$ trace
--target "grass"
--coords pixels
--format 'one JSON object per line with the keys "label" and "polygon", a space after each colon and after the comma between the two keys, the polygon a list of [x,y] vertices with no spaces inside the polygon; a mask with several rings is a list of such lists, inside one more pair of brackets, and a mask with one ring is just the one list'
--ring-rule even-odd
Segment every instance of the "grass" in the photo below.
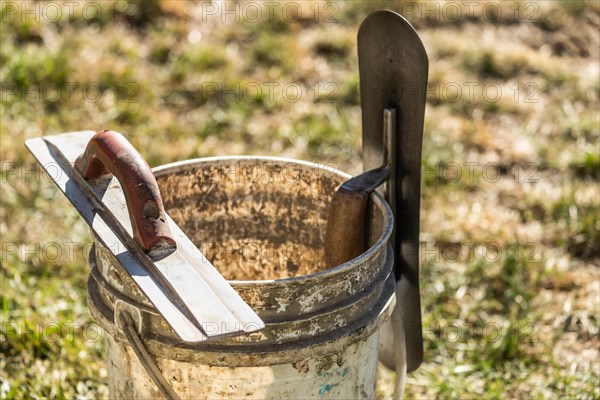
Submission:
{"label": "grass", "polygon": [[[302,17],[283,18],[277,9],[273,20],[203,15],[202,4],[179,1],[120,2],[97,2],[102,12],[91,17],[76,7],[73,17],[54,20],[25,15],[11,2],[2,2],[0,40],[0,159],[1,227],[0,398],[107,398],[103,342],[85,305],[89,233],[75,211],[40,171],[22,144],[26,138],[74,130],[111,128],[125,133],[152,165],[203,156],[245,154],[278,155],[330,164],[355,174],[361,171],[359,88],[355,36],[360,22],[372,9],[387,8],[403,11],[418,31],[430,56],[430,81],[424,138],[421,266],[426,361],[408,380],[407,399],[444,398],[596,399],[600,397],[600,268],[599,174],[600,8],[597,2],[564,1],[481,3],[458,19],[447,2],[420,4],[369,2],[301,3]],[[378,398],[390,397],[393,373],[379,367]],[[424,6],[439,11],[423,15]]]}

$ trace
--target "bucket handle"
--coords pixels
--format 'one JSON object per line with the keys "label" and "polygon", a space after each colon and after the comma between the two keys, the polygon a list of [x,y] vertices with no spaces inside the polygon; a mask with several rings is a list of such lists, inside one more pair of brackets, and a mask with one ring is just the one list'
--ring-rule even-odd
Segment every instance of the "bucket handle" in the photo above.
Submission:
{"label": "bucket handle", "polygon": [[155,384],[163,396],[168,400],[181,400],[175,392],[162,374],[155,361],[146,348],[141,337],[137,332],[133,318],[129,312],[121,309],[118,318],[122,330],[128,340],[140,362],[149,376]]}
{"label": "bucket handle", "polygon": [[162,200],[157,182],[148,164],[140,154],[122,134],[108,129],[97,133],[90,140],[84,152],[75,162],[75,168],[86,179],[95,179],[108,174],[113,174],[119,181],[125,194],[129,215],[133,230],[133,236],[137,243],[150,255],[159,254],[176,248],[176,243],[169,228]]}

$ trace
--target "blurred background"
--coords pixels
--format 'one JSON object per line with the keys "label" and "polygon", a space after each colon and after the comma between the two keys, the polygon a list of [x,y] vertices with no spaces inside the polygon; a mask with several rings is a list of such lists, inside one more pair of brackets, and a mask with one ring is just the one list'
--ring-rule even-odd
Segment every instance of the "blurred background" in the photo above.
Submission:
{"label": "blurred background", "polygon": [[[353,175],[361,171],[359,86],[356,41],[358,25],[372,11],[385,7],[402,13],[418,31],[430,57],[428,99],[424,134],[421,253],[425,363],[408,379],[407,398],[533,398],[596,399],[600,397],[600,262],[599,179],[600,5],[596,1],[366,2],[273,1],[208,2],[140,1],[1,2],[0,59],[1,260],[0,357],[0,398],[107,398],[102,334],[86,308],[87,255],[91,241],[87,228],[71,205],[37,166],[22,142],[28,138],[77,130],[110,128],[124,133],[153,166],[197,157],[246,154],[283,156],[333,165]],[[378,398],[391,396],[393,373],[379,367]]]}

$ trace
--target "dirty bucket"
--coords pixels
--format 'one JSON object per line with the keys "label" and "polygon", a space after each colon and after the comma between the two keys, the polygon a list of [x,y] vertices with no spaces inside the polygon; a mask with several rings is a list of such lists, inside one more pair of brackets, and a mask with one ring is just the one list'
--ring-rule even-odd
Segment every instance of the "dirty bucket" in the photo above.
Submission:
{"label": "dirty bucket", "polygon": [[[344,399],[374,398],[380,327],[390,316],[394,301],[393,253],[387,244],[394,224],[391,209],[377,192],[371,195],[368,223],[368,250],[355,259],[327,270],[322,256],[329,201],[336,187],[351,176],[321,165],[288,159],[261,157],[219,157],[193,160],[166,165],[154,170],[167,212],[267,325],[263,330],[197,343],[182,342],[103,244],[97,239],[91,252],[88,305],[93,316],[106,332],[108,383],[111,398],[164,398],[165,389],[183,398],[239,399],[298,398]],[[135,330],[129,330],[120,314],[125,309],[134,317]],[[159,391],[156,381],[169,386]]]}

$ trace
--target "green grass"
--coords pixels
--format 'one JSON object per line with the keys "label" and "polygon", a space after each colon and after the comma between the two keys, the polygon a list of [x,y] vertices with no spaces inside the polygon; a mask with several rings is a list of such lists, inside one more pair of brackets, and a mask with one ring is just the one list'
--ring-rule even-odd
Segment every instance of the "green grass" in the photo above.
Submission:
{"label": "green grass", "polygon": [[[9,2],[2,2],[0,41],[0,159],[1,299],[0,320],[0,398],[107,398],[106,373],[102,341],[86,306],[87,252],[91,241],[86,227],[67,201],[39,170],[22,144],[26,138],[67,131],[110,128],[125,133],[153,166],[194,157],[243,154],[279,155],[329,164],[354,174],[361,172],[359,86],[355,38],[359,23],[369,12],[379,8],[403,9],[404,3],[367,2],[321,3],[318,19],[308,1],[302,3],[304,18],[249,21],[203,16],[192,2],[174,1],[126,2],[101,2],[102,14],[88,19],[77,10],[72,20],[63,17],[56,23],[12,13]],[[426,362],[408,380],[407,399],[477,399],[596,399],[600,397],[600,301],[599,138],[599,7],[596,1],[501,2],[501,15],[481,14],[487,3],[478,4],[472,17],[453,21],[449,13],[423,17],[418,12],[406,15],[419,32],[430,57],[430,82],[423,151],[422,238],[421,255]],[[378,397],[390,397],[393,373],[379,367]],[[483,87],[501,87],[502,95],[492,102]],[[444,89],[456,84],[463,91],[457,98]],[[302,90],[299,97],[282,90],[286,87]]]}

